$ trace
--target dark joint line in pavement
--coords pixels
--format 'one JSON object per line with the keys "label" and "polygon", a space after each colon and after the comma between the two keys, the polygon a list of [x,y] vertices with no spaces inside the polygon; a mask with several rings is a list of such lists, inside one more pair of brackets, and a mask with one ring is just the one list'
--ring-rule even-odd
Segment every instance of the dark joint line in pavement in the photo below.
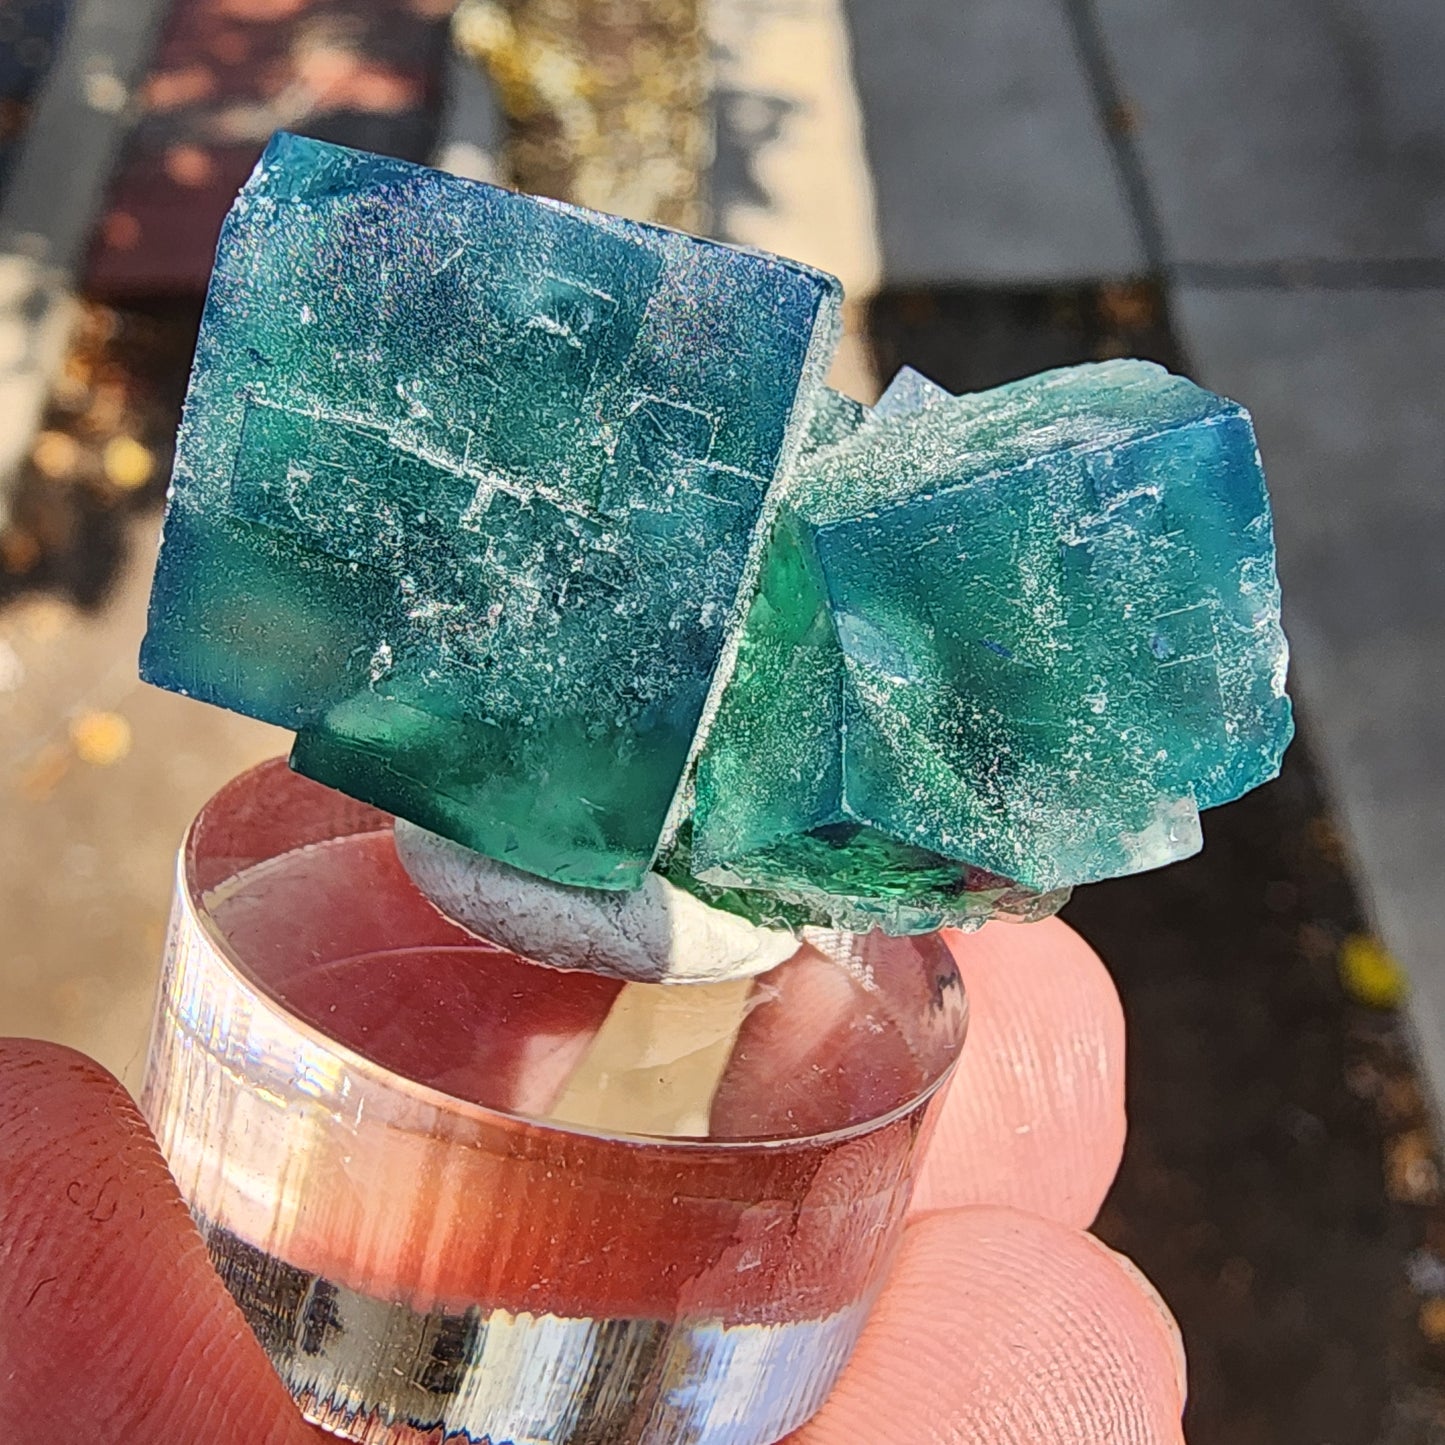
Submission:
{"label": "dark joint line in pavement", "polygon": [[1353,291],[1364,290],[1382,291],[1445,290],[1445,256],[1364,260],[1336,258],[1301,259],[1253,263],[1177,262],[1169,269],[1170,282],[1204,289]]}
{"label": "dark joint line in pavement", "polygon": [[1062,8],[1099,117],[1101,129],[1122,188],[1146,264],[1153,275],[1164,277],[1171,271],[1163,225],[1140,153],[1133,140],[1134,110],[1121,85],[1100,24],[1094,0],[1063,0]]}

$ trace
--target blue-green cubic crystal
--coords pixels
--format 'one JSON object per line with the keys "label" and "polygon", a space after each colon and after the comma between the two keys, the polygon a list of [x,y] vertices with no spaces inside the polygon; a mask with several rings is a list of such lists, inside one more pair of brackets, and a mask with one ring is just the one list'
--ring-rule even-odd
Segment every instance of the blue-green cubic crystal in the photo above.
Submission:
{"label": "blue-green cubic crystal", "polygon": [[908,932],[1053,911],[1072,885],[1160,865],[1200,847],[1199,813],[1274,777],[1292,731],[1269,509],[1251,421],[1243,408],[1143,361],[1074,367],[958,398],[906,368],[870,409],[823,386],[838,327],[838,283],[806,266],[457,179],[416,166],[282,134],[270,146],[225,223],[198,346],[141,663],[149,681],[293,729],[297,769],[501,861],[563,884],[632,889],[654,865],[707,900],[760,921]]}
{"label": "blue-green cubic crystal", "polygon": [[1244,410],[1146,362],[1116,362],[1068,369],[955,400],[912,382],[840,440],[811,451],[788,482],[733,677],[698,768],[691,866],[711,885],[768,888],[846,919],[871,910],[887,925],[910,929],[929,905],[954,922],[993,902],[971,896],[966,865],[1041,891],[1158,866],[1200,847],[1198,813],[1274,776],[1292,730],[1270,520],[1254,433]]}
{"label": "blue-green cubic crystal", "polygon": [[141,665],[147,680],[297,731],[294,767],[513,865],[562,881],[616,888],[638,884],[668,827],[726,658],[778,475],[801,448],[836,328],[837,281],[801,265],[472,183],[420,167],[282,134],[273,141],[225,223],[198,345]]}

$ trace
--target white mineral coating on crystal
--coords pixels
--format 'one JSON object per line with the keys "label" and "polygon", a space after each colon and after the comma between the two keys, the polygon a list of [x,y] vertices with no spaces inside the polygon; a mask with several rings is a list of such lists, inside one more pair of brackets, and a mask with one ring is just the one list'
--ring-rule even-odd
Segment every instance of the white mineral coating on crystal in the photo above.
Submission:
{"label": "white mineral coating on crystal", "polygon": [[626,893],[564,886],[512,868],[400,819],[394,825],[397,853],[406,871],[423,894],[448,917],[485,938],[537,962],[561,969],[581,969],[634,982],[671,983],[713,983],[755,975],[776,967],[798,950],[798,939],[786,930],[761,927],[743,918],[712,907],[651,872],[638,890]]}

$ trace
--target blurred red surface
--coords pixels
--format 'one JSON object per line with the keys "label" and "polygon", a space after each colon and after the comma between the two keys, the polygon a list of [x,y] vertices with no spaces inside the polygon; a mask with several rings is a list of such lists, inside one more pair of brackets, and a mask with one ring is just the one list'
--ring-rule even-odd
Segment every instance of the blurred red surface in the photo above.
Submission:
{"label": "blurred red surface", "polygon": [[450,3],[440,0],[176,0],[140,95],[140,117],[125,149],[97,229],[86,280],[86,293],[111,300],[199,295],[206,288],[221,220],[268,138],[277,129],[293,129],[334,141],[424,160],[430,148]]}

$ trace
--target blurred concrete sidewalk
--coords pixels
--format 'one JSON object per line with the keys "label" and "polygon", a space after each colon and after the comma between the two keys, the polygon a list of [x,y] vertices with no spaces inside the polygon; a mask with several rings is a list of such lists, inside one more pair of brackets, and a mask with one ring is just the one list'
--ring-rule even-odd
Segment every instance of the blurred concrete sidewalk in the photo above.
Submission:
{"label": "blurred concrete sidewalk", "polygon": [[56,1039],[91,1053],[133,1087],[137,1086],[180,836],[198,807],[224,780],[258,760],[284,752],[290,740],[277,730],[141,685],[135,667],[155,549],[156,523],[149,518],[130,525],[130,559],[114,592],[95,614],[46,596],[24,599],[0,614],[0,817],[0,1032]]}
{"label": "blurred concrete sidewalk", "polygon": [[1445,380],[1445,9],[1439,0],[1218,0],[984,0],[953,6],[937,0],[845,0],[878,207],[885,285],[1018,287],[1155,274],[1167,280],[1175,328],[1199,380],[1243,400],[1255,414],[1275,504],[1287,624],[1297,660],[1292,679],[1383,934],[1413,976],[1413,1018],[1438,1101],[1445,1101]]}

